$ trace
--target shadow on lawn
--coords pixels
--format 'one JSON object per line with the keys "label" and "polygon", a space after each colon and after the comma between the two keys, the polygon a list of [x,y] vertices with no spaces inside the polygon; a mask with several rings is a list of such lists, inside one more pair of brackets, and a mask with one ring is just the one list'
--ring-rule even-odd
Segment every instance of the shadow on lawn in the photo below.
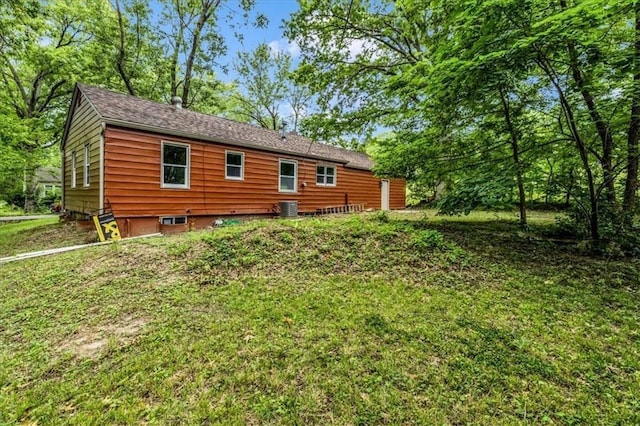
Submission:
{"label": "shadow on lawn", "polygon": [[635,258],[615,259],[589,256],[581,252],[577,246],[578,242],[565,240],[560,241],[551,239],[552,231],[549,226],[531,225],[525,230],[521,229],[517,223],[509,221],[479,222],[455,222],[403,221],[405,225],[418,229],[436,229],[484,264],[502,266],[509,268],[515,267],[531,276],[546,278],[554,278],[555,282],[567,285],[577,284],[581,286],[594,284],[600,288],[640,287],[640,262]]}

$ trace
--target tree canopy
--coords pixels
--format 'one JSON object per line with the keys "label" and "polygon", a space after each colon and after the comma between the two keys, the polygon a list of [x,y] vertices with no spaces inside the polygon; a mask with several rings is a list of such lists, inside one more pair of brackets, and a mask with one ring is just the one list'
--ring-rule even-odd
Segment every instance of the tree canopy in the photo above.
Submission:
{"label": "tree canopy", "polygon": [[307,122],[315,133],[326,136],[355,133],[371,136],[381,128],[388,130],[385,138],[377,140],[378,173],[407,176],[416,194],[437,187],[447,189],[440,206],[446,212],[468,211],[482,204],[492,206],[514,197],[521,206],[521,222],[526,223],[525,203],[541,199],[574,204],[592,239],[599,240],[607,224],[627,223],[638,208],[636,196],[638,179],[638,139],[640,124],[640,1],[617,0],[604,3],[598,0],[376,1],[358,0],[336,1],[306,0],[287,23],[287,35],[300,45],[303,58],[296,77],[319,95],[323,112]]}

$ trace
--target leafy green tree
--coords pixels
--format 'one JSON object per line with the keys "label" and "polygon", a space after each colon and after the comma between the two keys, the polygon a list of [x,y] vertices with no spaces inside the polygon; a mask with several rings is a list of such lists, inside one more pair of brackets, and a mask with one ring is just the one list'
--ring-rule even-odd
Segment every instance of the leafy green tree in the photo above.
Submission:
{"label": "leafy green tree", "polygon": [[163,82],[168,78],[168,62],[165,56],[161,36],[153,19],[153,13],[148,2],[139,0],[110,0],[111,9],[103,17],[95,17],[87,32],[95,39],[95,47],[90,51],[89,66],[98,66],[95,82],[115,90],[122,90],[132,95],[157,100],[170,96],[164,92]]}
{"label": "leafy green tree", "polygon": [[[196,104],[206,102],[199,98],[198,90],[205,85],[215,81],[215,75],[213,71],[219,57],[226,52],[226,44],[217,27],[221,10],[224,5],[229,9],[232,2],[226,2],[222,0],[160,0],[163,7],[161,24],[168,29],[161,31],[168,61],[167,66],[169,73],[169,93],[173,96],[181,96],[184,107],[189,108]],[[254,0],[243,0],[238,4],[244,15],[245,25],[249,25],[249,12],[255,7]],[[258,13],[251,24],[257,27],[264,27],[268,22],[263,14]]]}
{"label": "leafy green tree", "polygon": [[296,85],[292,78],[291,71],[291,54],[275,51],[265,44],[261,44],[252,52],[239,52],[234,67],[238,75],[238,84],[243,92],[236,95],[238,102],[238,115],[265,128],[276,130],[280,127],[283,121],[292,119],[292,130],[297,131],[302,118],[308,110],[311,99],[309,92],[303,87]]}
{"label": "leafy green tree", "polygon": [[[211,67],[215,58],[223,51],[214,16],[220,1],[204,1],[178,0],[165,3],[165,14],[182,18],[177,30],[183,32],[182,41],[172,47],[159,29],[148,3],[137,0],[90,0],[83,2],[76,0],[29,1],[21,2],[11,0],[0,4],[0,150],[2,156],[0,160],[0,193],[6,196],[22,187],[22,192],[30,193],[24,184],[32,181],[31,176],[38,165],[59,164],[60,158],[55,148],[61,136],[74,83],[78,81],[96,84],[165,102],[180,89],[186,105],[202,111],[220,113],[229,109],[229,95],[235,88],[217,81]],[[254,5],[246,0],[241,6],[248,11]]]}
{"label": "leafy green tree", "polygon": [[[93,46],[86,30],[91,18],[108,13],[108,4],[100,1],[81,2],[77,1],[53,1],[45,3],[33,1],[1,3],[0,8],[0,95],[2,121],[1,140],[4,162],[11,158],[9,166],[2,172],[22,176],[22,183],[31,183],[33,171],[40,165],[59,160],[57,155],[53,156],[51,150],[60,138],[70,95],[74,82],[84,75],[90,75],[91,68],[87,63],[88,52]],[[11,193],[11,188],[2,188],[1,193]]]}
{"label": "leafy green tree", "polygon": [[[403,172],[411,179],[429,176],[429,182],[469,182],[452,162],[459,160],[479,173],[478,157],[491,164],[495,177],[510,169],[516,184],[523,222],[526,176],[549,165],[549,152],[557,152],[563,163],[554,170],[553,179],[570,181],[566,192],[584,212],[593,240],[599,240],[601,219],[619,221],[618,184],[624,184],[623,208],[627,215],[636,208],[639,111],[637,69],[639,47],[638,2],[623,0],[608,2],[581,0],[485,1],[330,1],[302,1],[300,10],[287,24],[288,35],[300,45],[304,60],[297,77],[317,93],[326,113],[309,121],[318,133],[357,133],[368,135],[382,126],[393,131],[395,143],[386,142],[380,163],[382,172]],[[501,156],[505,146],[510,147],[513,167],[504,168]],[[483,175],[491,180],[491,167]],[[492,138],[496,146],[486,144]]]}

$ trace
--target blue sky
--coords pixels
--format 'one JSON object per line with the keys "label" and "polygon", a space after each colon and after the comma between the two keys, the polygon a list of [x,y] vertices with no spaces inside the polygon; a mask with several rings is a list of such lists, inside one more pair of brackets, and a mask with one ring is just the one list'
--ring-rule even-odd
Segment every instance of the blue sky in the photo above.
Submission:
{"label": "blue sky", "polygon": [[[238,51],[253,51],[261,42],[270,45],[272,49],[289,52],[295,58],[299,53],[296,46],[289,43],[283,36],[283,21],[288,19],[290,15],[298,9],[298,4],[296,0],[256,0],[254,9],[250,14],[253,18],[260,12],[269,18],[269,25],[265,28],[258,28],[241,26],[244,39],[241,44],[234,36],[230,25],[241,24],[241,9],[236,1],[225,3],[220,12],[219,27],[227,42],[228,54],[219,61],[230,66]],[[225,81],[231,81],[235,76],[231,67],[228,75],[218,74],[219,78]],[[231,10],[238,13],[230,13],[238,18],[234,22],[227,22],[226,17]]]}
{"label": "blue sky", "polygon": [[[217,59],[218,63],[227,67],[228,73],[224,74],[221,69],[215,69],[217,77],[223,81],[230,82],[236,78],[232,65],[239,51],[253,51],[261,43],[269,44],[275,51],[285,51],[291,54],[294,60],[300,54],[296,46],[289,43],[284,37],[284,22],[294,12],[298,10],[297,0],[255,0],[255,5],[249,15],[249,20],[254,22],[257,15],[261,13],[267,17],[269,22],[266,28],[256,28],[255,26],[245,25],[243,13],[238,0],[230,0],[221,3],[218,13],[218,23],[217,27],[224,38],[228,49],[227,54]],[[157,23],[160,18],[162,6],[157,0],[150,0],[150,5],[154,15],[154,19]],[[244,41],[240,42],[234,35],[235,31],[242,33]]]}

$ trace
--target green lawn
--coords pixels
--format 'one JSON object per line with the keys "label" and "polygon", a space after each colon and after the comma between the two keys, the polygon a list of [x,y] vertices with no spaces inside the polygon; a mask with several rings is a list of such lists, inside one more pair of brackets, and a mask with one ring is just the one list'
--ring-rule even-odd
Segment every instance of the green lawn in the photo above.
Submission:
{"label": "green lawn", "polygon": [[0,424],[22,422],[49,424],[164,423],[279,424],[426,424],[469,423],[638,424],[640,420],[640,265],[638,260],[596,259],[577,255],[571,247],[554,245],[541,237],[550,218],[538,216],[529,231],[519,231],[513,220],[436,218],[422,214],[373,215],[260,221],[179,236],[130,241],[0,266]]}
{"label": "green lawn", "polygon": [[85,230],[77,229],[75,223],[66,223],[62,222],[56,217],[22,221],[0,222],[0,257],[4,257],[34,251],[88,243],[97,241],[96,230]]}
{"label": "green lawn", "polygon": [[11,205],[10,205],[5,201],[0,200],[0,216],[16,216],[25,215],[24,210],[18,207]]}

